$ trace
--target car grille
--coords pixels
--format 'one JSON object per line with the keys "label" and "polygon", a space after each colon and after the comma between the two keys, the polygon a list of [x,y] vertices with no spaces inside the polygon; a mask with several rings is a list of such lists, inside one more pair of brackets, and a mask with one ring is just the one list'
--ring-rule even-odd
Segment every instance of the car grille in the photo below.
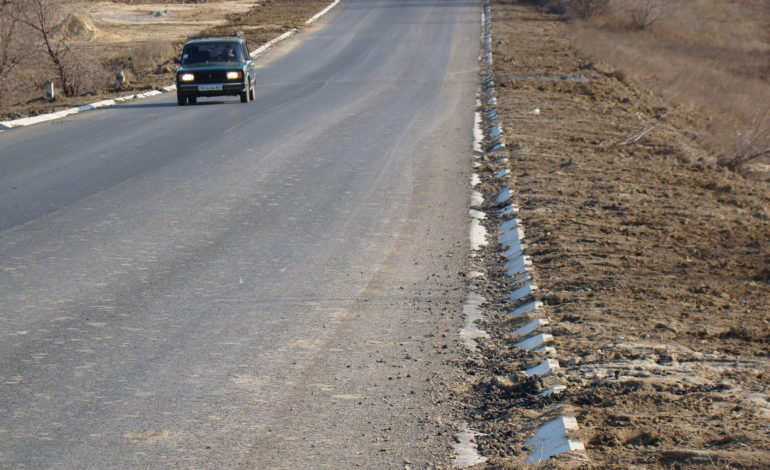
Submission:
{"label": "car grille", "polygon": [[195,79],[196,83],[219,83],[227,81],[226,78],[226,71],[212,71],[208,72],[195,72]]}

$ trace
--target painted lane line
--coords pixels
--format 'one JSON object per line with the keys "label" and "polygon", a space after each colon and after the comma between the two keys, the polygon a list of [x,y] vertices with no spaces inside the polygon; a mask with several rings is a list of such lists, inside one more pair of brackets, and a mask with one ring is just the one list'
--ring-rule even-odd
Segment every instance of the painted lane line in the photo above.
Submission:
{"label": "painted lane line", "polygon": [[335,0],[335,1],[322,10],[318,13],[309,19],[304,22],[307,24],[311,24],[313,23],[322,17],[339,4],[341,0]]}

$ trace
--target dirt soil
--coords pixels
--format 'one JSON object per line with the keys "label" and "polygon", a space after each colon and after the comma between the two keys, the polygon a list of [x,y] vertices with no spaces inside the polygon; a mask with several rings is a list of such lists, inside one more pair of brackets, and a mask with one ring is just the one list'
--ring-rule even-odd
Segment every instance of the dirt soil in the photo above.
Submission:
{"label": "dirt soil", "polygon": [[81,4],[81,13],[93,27],[93,39],[106,44],[126,44],[130,47],[140,41],[178,41],[195,32],[205,28],[219,26],[226,23],[228,14],[243,14],[261,3],[256,0],[223,0],[218,2],[204,3],[179,3],[157,2],[127,3],[119,1],[104,1]]}
{"label": "dirt soil", "polygon": [[59,94],[55,102],[49,103],[42,98],[24,104],[3,107],[0,111],[0,121],[48,113],[144,91],[157,89],[174,84],[174,73],[176,66],[173,62],[188,35],[203,33],[214,34],[228,34],[241,30],[252,50],[291,29],[308,27],[304,22],[330,4],[332,0],[225,0],[191,3],[179,1],[159,2],[126,0],[96,1],[83,0],[78,3],[77,11],[67,17],[64,26],[75,43],[84,47],[109,64],[109,68],[127,72],[128,83],[120,89],[105,88],[84,96],[68,97]]}
{"label": "dirt soil", "polygon": [[[756,176],[745,177],[718,167],[700,145],[691,125],[695,116],[685,108],[669,104],[619,72],[582,58],[569,46],[569,29],[560,16],[545,14],[521,1],[492,1],[492,43],[498,110],[507,145],[505,152],[487,157],[482,176],[490,232],[497,226],[495,197],[504,183],[494,184],[496,172],[508,167],[525,234],[526,253],[531,256],[544,314],[551,322],[542,330],[552,334],[560,371],[547,379],[529,379],[520,372],[541,362],[545,357],[516,349],[513,330],[528,320],[508,314],[516,305],[505,301],[510,289],[499,247],[490,245],[475,262],[488,276],[477,283],[488,300],[484,328],[493,336],[482,343],[482,354],[469,357],[466,367],[476,386],[467,396],[471,426],[487,435],[477,438],[481,453],[491,458],[487,468],[522,468],[529,451],[523,444],[539,424],[556,415],[576,416],[586,452],[566,454],[528,468],[653,469],[717,468],[770,469],[770,181]],[[537,393],[556,383],[566,384],[567,391],[538,399]]]}

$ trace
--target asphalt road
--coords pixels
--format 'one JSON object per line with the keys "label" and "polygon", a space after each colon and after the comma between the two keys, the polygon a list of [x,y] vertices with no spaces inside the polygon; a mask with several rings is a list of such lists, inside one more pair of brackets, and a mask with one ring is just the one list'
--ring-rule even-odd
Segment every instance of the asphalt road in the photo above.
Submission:
{"label": "asphalt road", "polygon": [[459,0],[345,0],[327,19],[260,59],[256,101],[245,105],[234,99],[202,99],[198,106],[179,107],[171,94],[0,133],[0,468],[405,468],[448,460],[454,423],[448,401],[461,350],[457,340],[464,286],[461,274],[467,252],[467,207],[480,9],[478,3]]}

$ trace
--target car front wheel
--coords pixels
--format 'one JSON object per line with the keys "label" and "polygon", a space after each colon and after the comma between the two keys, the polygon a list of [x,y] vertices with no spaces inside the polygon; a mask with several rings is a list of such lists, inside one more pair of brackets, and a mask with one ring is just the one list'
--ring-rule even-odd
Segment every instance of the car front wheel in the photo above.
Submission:
{"label": "car front wheel", "polygon": [[251,91],[250,93],[251,87],[248,85],[250,84],[249,77],[246,77],[245,84],[246,88],[245,91],[244,91],[239,94],[241,103],[247,103],[250,101],[251,95],[250,97]]}
{"label": "car front wheel", "polygon": [[186,96],[180,95],[178,93],[177,98],[178,104],[179,106],[183,106],[187,104],[188,99]]}

